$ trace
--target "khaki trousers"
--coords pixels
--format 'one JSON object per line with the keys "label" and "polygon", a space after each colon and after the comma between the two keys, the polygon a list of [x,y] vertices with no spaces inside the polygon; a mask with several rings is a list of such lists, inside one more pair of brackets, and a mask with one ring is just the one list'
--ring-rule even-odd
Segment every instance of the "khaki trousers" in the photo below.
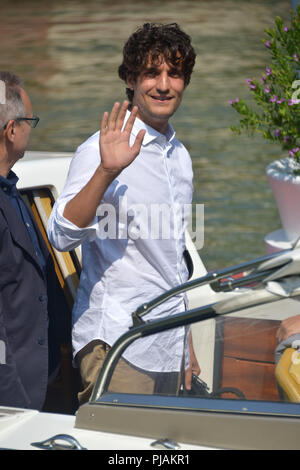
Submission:
{"label": "khaki trousers", "polygon": [[[118,362],[114,370],[109,386],[109,391],[116,393],[151,394],[164,394],[177,395],[179,390],[181,381],[181,372],[157,373],[146,372],[135,367],[122,358]],[[81,405],[89,400],[94,386],[105,358],[111,346],[100,340],[93,340],[77,353],[76,358],[82,379],[83,389],[78,395],[79,404]]]}
{"label": "khaki trousers", "polygon": [[[79,367],[83,385],[83,391],[78,393],[78,399],[80,405],[88,401],[91,395],[94,386],[105,358],[110,348],[106,343],[100,340],[94,340],[88,344],[76,354],[76,360]],[[128,393],[151,394],[154,392],[155,378],[155,374],[147,373],[135,368],[122,358],[118,362],[111,379],[109,387],[109,391],[117,393]]]}

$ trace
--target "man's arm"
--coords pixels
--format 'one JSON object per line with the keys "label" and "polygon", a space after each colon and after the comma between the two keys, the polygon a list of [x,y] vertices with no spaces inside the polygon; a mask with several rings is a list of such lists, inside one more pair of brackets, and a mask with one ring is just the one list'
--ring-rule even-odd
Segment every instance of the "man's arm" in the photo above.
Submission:
{"label": "man's arm", "polygon": [[64,210],[63,216],[79,228],[87,227],[91,223],[95,216],[97,208],[101,201],[107,188],[112,182],[121,172],[125,168],[136,158],[140,151],[145,132],[144,130],[139,132],[132,147],[131,148],[129,143],[131,131],[137,114],[138,108],[134,106],[123,130],[124,121],[129,102],[124,101],[120,110],[120,103],[115,103],[110,114],[105,112],[102,119],[100,129],[100,142],[99,140],[101,159],[101,163],[89,181],[76,196],[68,202]]}
{"label": "man's arm", "polygon": [[189,366],[185,371],[185,387],[187,390],[191,390],[192,378],[192,374],[196,375],[196,376],[200,375],[201,370],[197,359],[194,350],[192,336],[192,332],[190,331],[188,335],[189,356],[189,360],[190,362]]}
{"label": "man's arm", "polygon": [[299,333],[300,335],[300,315],[296,315],[283,320],[277,332],[276,337],[278,342],[280,342],[288,338],[293,335]]}

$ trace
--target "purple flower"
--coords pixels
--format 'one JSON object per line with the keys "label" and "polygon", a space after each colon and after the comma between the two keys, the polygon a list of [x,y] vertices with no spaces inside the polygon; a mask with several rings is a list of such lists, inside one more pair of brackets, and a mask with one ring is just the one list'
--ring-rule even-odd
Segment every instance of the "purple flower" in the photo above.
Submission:
{"label": "purple flower", "polygon": [[272,71],[270,67],[266,67],[266,75],[269,76],[272,74]]}
{"label": "purple flower", "polygon": [[292,157],[296,156],[295,155],[300,149],[298,146],[297,148],[295,148],[289,151],[290,156]]}
{"label": "purple flower", "polygon": [[232,104],[239,102],[239,98],[238,97],[236,98],[235,99],[230,101],[230,103],[229,101],[230,105],[234,105]]}
{"label": "purple flower", "polygon": [[265,44],[266,47],[269,48],[270,48],[271,44],[270,41],[267,41]]}
{"label": "purple flower", "polygon": [[288,32],[288,27],[285,26],[284,28],[284,32]]}
{"label": "purple flower", "polygon": [[285,101],[282,97],[282,99],[276,101],[277,104],[281,104]]}
{"label": "purple flower", "polygon": [[288,103],[289,106],[294,106],[292,105],[298,104],[300,103],[300,99],[295,99],[297,100],[290,99]]}
{"label": "purple flower", "polygon": [[297,54],[295,53],[293,56],[294,59],[297,63],[299,60],[299,58]]}
{"label": "purple flower", "polygon": [[264,90],[266,94],[267,93],[271,93],[269,92],[271,91],[269,86],[266,86]]}
{"label": "purple flower", "polygon": [[283,140],[284,140],[285,143],[287,143],[294,138],[292,137],[294,136],[285,136]]}
{"label": "purple flower", "polygon": [[250,86],[251,89],[255,90],[256,88],[256,86],[253,82],[251,78],[248,78],[246,83]]}
{"label": "purple flower", "polygon": [[274,95],[270,98],[270,102],[277,102],[278,101],[278,97],[275,95]]}
{"label": "purple flower", "polygon": [[281,133],[280,129],[276,129],[275,132],[275,136],[278,137],[279,137],[280,133]]}

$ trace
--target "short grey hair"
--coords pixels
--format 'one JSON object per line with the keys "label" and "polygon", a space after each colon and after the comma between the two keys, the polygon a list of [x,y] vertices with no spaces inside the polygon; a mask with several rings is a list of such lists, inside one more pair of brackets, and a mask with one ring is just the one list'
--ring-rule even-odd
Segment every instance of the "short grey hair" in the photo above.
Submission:
{"label": "short grey hair", "polygon": [[4,103],[0,101],[0,132],[9,120],[24,117],[26,114],[26,109],[21,97],[20,91],[21,87],[23,90],[23,83],[19,77],[9,72],[4,71],[0,71],[0,82],[2,86],[4,83]]}

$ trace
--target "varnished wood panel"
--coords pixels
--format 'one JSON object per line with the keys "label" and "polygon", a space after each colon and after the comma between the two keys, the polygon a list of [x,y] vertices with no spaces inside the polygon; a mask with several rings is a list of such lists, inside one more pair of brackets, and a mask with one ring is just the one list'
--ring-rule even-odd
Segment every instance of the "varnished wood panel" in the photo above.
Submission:
{"label": "varnished wood panel", "polygon": [[277,344],[276,339],[276,332],[280,323],[279,321],[242,318],[224,318],[223,333],[223,348],[222,371],[221,387],[235,387],[242,391],[247,399],[277,401],[279,397],[276,384],[275,373],[274,352]]}
{"label": "varnished wood panel", "polygon": [[252,360],[262,362],[274,362],[274,352],[277,345],[276,340],[276,332],[279,326],[280,322],[275,320],[247,319],[248,318],[224,318],[224,356],[227,356]]}
{"label": "varnished wood panel", "polygon": [[[242,391],[247,399],[260,400],[265,400],[278,401],[278,395],[275,377],[275,365],[267,363],[254,362],[227,357],[225,357],[223,363],[223,374],[222,387],[235,387]],[[228,395],[225,396],[231,398],[234,396]]]}

